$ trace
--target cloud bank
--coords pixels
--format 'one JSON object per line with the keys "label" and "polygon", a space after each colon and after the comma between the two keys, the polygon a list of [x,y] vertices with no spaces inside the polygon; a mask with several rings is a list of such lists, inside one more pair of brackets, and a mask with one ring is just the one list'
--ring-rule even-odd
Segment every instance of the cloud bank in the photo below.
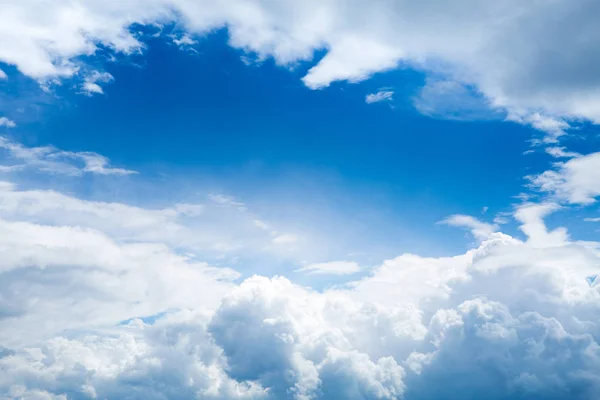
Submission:
{"label": "cloud bank", "polygon": [[[201,217],[212,207],[248,215],[248,205],[229,196],[212,194],[204,205],[182,204],[163,209],[151,209],[120,203],[92,202],[53,191],[23,190],[5,181],[0,186],[0,369],[0,397],[7,399],[91,399],[95,398],[172,399],[422,399],[457,398],[523,399],[594,399],[600,388],[600,279],[600,243],[572,240],[565,228],[548,229],[543,219],[561,207],[553,202],[517,206],[513,215],[525,237],[521,239],[498,232],[499,227],[464,215],[450,216],[444,223],[470,230],[480,243],[465,253],[450,257],[429,258],[407,253],[374,267],[364,276],[319,292],[281,277],[250,276],[240,281],[240,274],[229,268],[215,267],[178,251],[174,244],[195,233],[184,220]],[[351,262],[312,264],[301,269],[310,274],[338,274],[356,272],[359,266]],[[265,231],[269,225],[250,214],[247,221],[258,231]]]}

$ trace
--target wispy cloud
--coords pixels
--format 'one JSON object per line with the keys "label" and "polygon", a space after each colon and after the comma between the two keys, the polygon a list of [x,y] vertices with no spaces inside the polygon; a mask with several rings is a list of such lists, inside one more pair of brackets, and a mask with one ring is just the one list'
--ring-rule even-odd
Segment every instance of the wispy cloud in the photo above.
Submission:
{"label": "wispy cloud", "polygon": [[392,101],[393,99],[394,92],[390,90],[383,90],[376,93],[368,94],[365,98],[366,103],[370,104],[380,102],[388,101]]}
{"label": "wispy cloud", "polygon": [[125,175],[136,174],[137,172],[131,170],[113,167],[110,164],[109,159],[99,154],[92,152],[79,152],[63,151],[52,146],[34,147],[28,147],[4,137],[0,136],[0,149],[4,149],[8,154],[4,161],[13,161],[13,163],[1,165],[4,171],[15,171],[27,169],[32,169],[47,173],[75,176],[81,175],[85,173],[89,173],[101,175]]}
{"label": "wispy cloud", "polygon": [[482,240],[489,238],[491,235],[499,229],[498,225],[486,223],[479,220],[471,216],[465,215],[456,214],[449,217],[439,222],[441,224],[443,224],[458,227],[468,228],[471,232],[475,238]]}
{"label": "wispy cloud", "polygon": [[295,270],[295,272],[303,272],[312,275],[348,275],[356,273],[361,270],[360,266],[356,262],[348,261],[331,261],[333,262],[319,263],[307,265]]}
{"label": "wispy cloud", "polygon": [[86,75],[81,88],[81,92],[86,95],[91,96],[95,94],[102,94],[104,93],[103,89],[100,85],[100,83],[108,83],[114,80],[113,76],[106,72],[93,71]]}

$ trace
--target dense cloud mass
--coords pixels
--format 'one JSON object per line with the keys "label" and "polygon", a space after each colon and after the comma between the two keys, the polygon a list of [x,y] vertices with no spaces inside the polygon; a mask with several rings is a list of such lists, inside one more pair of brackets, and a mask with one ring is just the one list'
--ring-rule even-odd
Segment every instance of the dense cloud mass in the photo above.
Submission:
{"label": "dense cloud mass", "polygon": [[[327,50],[326,55],[308,71],[302,80],[309,88],[322,88],[335,81],[360,81],[375,73],[402,66],[425,71],[430,78],[421,98],[416,100],[417,108],[433,115],[446,112],[447,104],[430,103],[430,94],[442,88],[448,100],[474,90],[482,103],[507,113],[509,119],[528,124],[549,133],[548,140],[552,141],[569,127],[568,119],[579,118],[600,122],[599,80],[597,72],[600,35],[596,28],[600,7],[596,0],[513,0],[494,2],[484,0],[438,1],[377,0],[277,2],[261,0],[139,0],[123,2],[91,0],[79,0],[59,3],[26,0],[0,5],[0,61],[15,66],[24,74],[45,81],[76,75],[80,76],[84,94],[102,93],[102,86],[113,77],[83,65],[79,56],[94,54],[100,45],[121,52],[133,52],[143,47],[143,39],[129,29],[133,24],[169,24],[175,21],[185,33],[175,43],[194,44],[189,35],[204,35],[216,29],[227,27],[231,45],[256,55],[258,59],[273,57],[280,65],[291,65],[302,60],[311,60],[316,50]],[[482,107],[477,101],[469,106],[478,114]],[[460,115],[473,115],[473,110],[465,110]]]}
{"label": "dense cloud mass", "polygon": [[[373,269],[368,276],[340,287],[320,292],[294,284],[285,278],[253,276],[235,285],[235,272],[194,262],[152,242],[132,243],[131,231],[124,242],[114,230],[121,210],[117,204],[85,202],[56,193],[45,198],[4,183],[0,244],[1,257],[0,298],[2,348],[0,352],[0,395],[6,399],[187,399],[191,398],[214,399],[453,399],[594,399],[600,388],[600,287],[596,278],[600,265],[599,243],[571,241],[565,229],[547,230],[543,218],[558,208],[555,204],[524,204],[514,214],[527,238],[526,242],[495,231],[495,227],[465,216],[453,216],[445,222],[471,229],[481,243],[465,254],[446,258],[425,258],[406,253]],[[69,228],[48,217],[58,198],[72,216],[87,227]],[[150,232],[155,218],[163,225],[171,213],[132,208]]]}

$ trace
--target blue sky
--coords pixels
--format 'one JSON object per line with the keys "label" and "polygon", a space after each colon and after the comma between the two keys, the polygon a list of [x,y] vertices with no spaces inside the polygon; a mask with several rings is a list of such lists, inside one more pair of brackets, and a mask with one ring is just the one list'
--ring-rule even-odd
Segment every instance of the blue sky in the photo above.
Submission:
{"label": "blue sky", "polygon": [[417,400],[445,398],[530,399],[592,399],[600,388],[600,239],[600,129],[598,6],[592,0],[543,2],[461,0],[457,2],[315,1],[277,3],[258,0],[133,0],[123,3],[76,0],[66,5],[23,0],[0,6],[0,135],[0,399],[190,399],[394,399]]}
{"label": "blue sky", "polygon": [[[523,176],[544,171],[553,160],[539,148],[532,148],[530,140],[541,135],[534,129],[503,121],[502,115],[492,113],[480,120],[457,120],[424,116],[412,104],[425,80],[424,74],[407,68],[376,74],[363,83],[340,82],[321,90],[310,90],[299,80],[315,62],[300,63],[292,69],[279,67],[271,60],[246,66],[241,58],[245,53],[227,46],[227,32],[222,30],[200,39],[196,45],[182,51],[169,37],[147,38],[144,55],[133,55],[106,63],[103,55],[85,61],[100,65],[115,78],[105,86],[103,95],[82,96],[69,81],[55,88],[54,96],[45,94],[25,77],[5,82],[6,90],[43,97],[45,104],[38,113],[8,109],[7,115],[20,123],[9,133],[31,146],[52,144],[61,149],[76,151],[93,150],[110,158],[115,163],[141,172],[138,180],[157,183],[164,174],[176,182],[170,189],[174,192],[137,201],[159,204],[187,195],[194,181],[202,181],[204,190],[224,192],[249,201],[266,210],[279,201],[303,207],[305,213],[316,214],[323,208],[341,213],[341,219],[361,221],[363,235],[386,233],[390,254],[375,255],[380,259],[398,252],[415,250],[428,255],[442,255],[465,247],[465,238],[448,234],[447,228],[436,226],[436,222],[453,213],[476,215],[491,221],[496,213],[510,211],[517,195],[525,190]],[[393,100],[368,105],[364,97],[385,87],[394,92]],[[94,193],[95,199],[111,199],[110,193]],[[584,150],[595,143],[575,143]],[[529,149],[537,153],[524,156]]]}

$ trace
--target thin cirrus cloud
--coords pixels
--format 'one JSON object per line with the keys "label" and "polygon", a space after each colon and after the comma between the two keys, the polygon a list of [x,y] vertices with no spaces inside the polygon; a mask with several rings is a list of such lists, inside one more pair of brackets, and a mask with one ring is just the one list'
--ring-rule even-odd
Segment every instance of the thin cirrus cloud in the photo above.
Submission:
{"label": "thin cirrus cloud", "polygon": [[[0,35],[0,61],[13,65],[26,75],[45,82],[81,74],[79,56],[93,54],[99,46],[106,46],[114,51],[128,53],[143,49],[143,39],[127,29],[133,24],[162,24],[176,21],[190,39],[222,27],[228,27],[231,46],[256,53],[259,58],[272,57],[281,65],[289,65],[302,60],[311,60],[316,50],[328,48],[326,55],[312,67],[302,79],[309,88],[323,88],[335,81],[355,82],[366,79],[375,73],[407,65],[444,81],[475,88],[495,110],[504,110],[509,119],[547,132],[552,142],[570,128],[570,120],[583,118],[595,123],[600,121],[597,72],[597,52],[600,36],[595,28],[599,12],[595,0],[582,0],[575,7],[573,1],[527,2],[512,0],[497,3],[481,0],[462,0],[451,4],[446,2],[420,3],[354,0],[343,4],[330,0],[324,2],[315,0],[279,6],[259,1],[225,3],[213,1],[171,0],[131,1],[117,4],[82,0],[61,4],[26,1],[0,6],[0,25],[5,27]],[[87,81],[87,93],[101,92],[101,83]],[[555,52],[541,50],[554,47]]]}
{"label": "thin cirrus cloud", "polygon": [[0,149],[4,150],[7,154],[4,161],[9,162],[0,166],[4,172],[26,170],[35,170],[51,174],[80,175],[87,173],[102,175],[127,175],[136,174],[136,171],[112,167],[107,158],[96,153],[92,152],[82,152],[62,151],[51,146],[35,147],[29,147],[5,137],[0,136]]}
{"label": "thin cirrus cloud", "polygon": [[387,101],[392,101],[393,99],[394,92],[392,91],[387,90],[383,91],[380,91],[375,93],[369,94],[365,97],[365,101],[368,105],[369,104]]}
{"label": "thin cirrus cloud", "polygon": [[306,273],[310,275],[348,275],[356,273],[361,270],[360,266],[356,262],[348,261],[334,261],[330,262],[311,264],[301,267],[294,272],[301,272]]}

